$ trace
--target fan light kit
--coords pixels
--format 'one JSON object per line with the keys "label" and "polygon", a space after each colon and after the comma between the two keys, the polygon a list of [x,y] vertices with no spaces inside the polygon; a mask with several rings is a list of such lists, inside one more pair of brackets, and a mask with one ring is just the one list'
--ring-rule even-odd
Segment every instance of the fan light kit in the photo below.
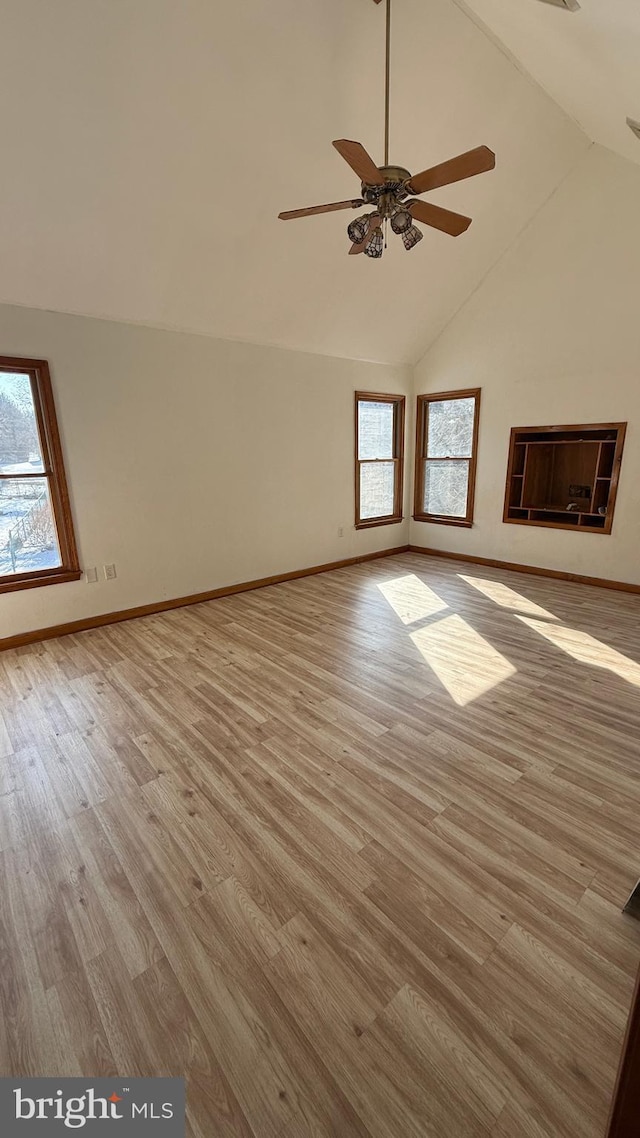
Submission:
{"label": "fan light kit", "polygon": [[385,128],[384,165],[378,167],[360,142],[343,139],[332,142],[334,147],[361,180],[361,196],[349,200],[280,213],[278,218],[286,220],[366,206],[371,210],[349,222],[347,231],[351,244],[350,255],[363,253],[373,259],[381,259],[385,246],[384,230],[390,224],[392,232],[402,238],[405,249],[410,250],[423,238],[423,233],[414,223],[418,221],[455,237],[466,231],[471,223],[471,218],[419,200],[415,196],[465,179],[493,169],[495,165],[495,154],[485,146],[480,146],[414,176],[405,167],[389,165],[391,0],[386,0]]}

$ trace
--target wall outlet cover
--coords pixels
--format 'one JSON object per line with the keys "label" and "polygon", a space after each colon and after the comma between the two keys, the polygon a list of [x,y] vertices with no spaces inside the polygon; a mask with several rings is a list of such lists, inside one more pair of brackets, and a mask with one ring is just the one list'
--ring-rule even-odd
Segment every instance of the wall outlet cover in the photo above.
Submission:
{"label": "wall outlet cover", "polygon": [[116,579],[117,575],[116,568],[115,564],[110,564],[108,565],[104,565],[104,575],[107,580],[111,580]]}

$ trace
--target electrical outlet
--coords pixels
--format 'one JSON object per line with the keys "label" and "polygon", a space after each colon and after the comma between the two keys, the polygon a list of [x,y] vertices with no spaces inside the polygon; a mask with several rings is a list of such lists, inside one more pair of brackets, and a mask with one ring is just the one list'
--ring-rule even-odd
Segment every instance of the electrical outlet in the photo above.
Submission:
{"label": "electrical outlet", "polygon": [[344,530],[342,526],[340,526],[339,528],[338,526],[337,534],[338,538],[343,538],[344,534]]}
{"label": "electrical outlet", "polygon": [[110,564],[108,565],[104,565],[104,571],[105,579],[110,580],[116,579],[117,575],[116,568],[115,564]]}
{"label": "electrical outlet", "polygon": [[86,569],[85,573],[86,583],[96,583],[98,580],[98,573],[96,567],[93,567]]}

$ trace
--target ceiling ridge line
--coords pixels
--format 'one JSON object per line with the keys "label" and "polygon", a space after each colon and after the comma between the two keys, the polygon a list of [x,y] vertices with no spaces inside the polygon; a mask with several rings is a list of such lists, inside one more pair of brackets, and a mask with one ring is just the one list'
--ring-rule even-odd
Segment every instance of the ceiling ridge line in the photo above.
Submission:
{"label": "ceiling ridge line", "polygon": [[418,367],[437,344],[446,331],[475,295],[523,236],[545,208],[553,199],[565,183],[574,173],[599,144],[587,139],[588,145],[578,157],[521,227],[512,239],[498,255],[483,274],[477,283],[466,296],[417,360],[411,365],[415,384],[415,374]]}
{"label": "ceiling ridge line", "polygon": [[539,91],[575,126],[579,129],[592,144],[596,142],[580,121],[573,114],[566,110],[529,70],[500,37],[469,5],[466,0],[449,0],[453,5],[472,22],[515,68],[528,81]]}

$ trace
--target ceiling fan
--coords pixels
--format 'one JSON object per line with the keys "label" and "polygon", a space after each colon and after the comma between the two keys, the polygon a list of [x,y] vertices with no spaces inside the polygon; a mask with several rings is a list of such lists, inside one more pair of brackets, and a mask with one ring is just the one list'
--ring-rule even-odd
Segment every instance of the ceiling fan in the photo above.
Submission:
{"label": "ceiling fan", "polygon": [[413,248],[424,235],[413,222],[418,221],[453,236],[458,236],[467,230],[473,219],[418,199],[414,196],[462,180],[495,168],[495,154],[485,146],[480,146],[413,176],[405,167],[389,165],[391,0],[386,0],[385,133],[385,164],[378,167],[360,142],[342,139],[332,144],[361,180],[361,196],[353,199],[279,213],[279,219],[286,220],[359,207],[365,205],[372,207],[371,211],[351,221],[346,230],[352,243],[350,254],[364,253],[374,259],[382,257],[385,245],[383,230],[389,223],[394,233],[400,235],[407,250]]}

